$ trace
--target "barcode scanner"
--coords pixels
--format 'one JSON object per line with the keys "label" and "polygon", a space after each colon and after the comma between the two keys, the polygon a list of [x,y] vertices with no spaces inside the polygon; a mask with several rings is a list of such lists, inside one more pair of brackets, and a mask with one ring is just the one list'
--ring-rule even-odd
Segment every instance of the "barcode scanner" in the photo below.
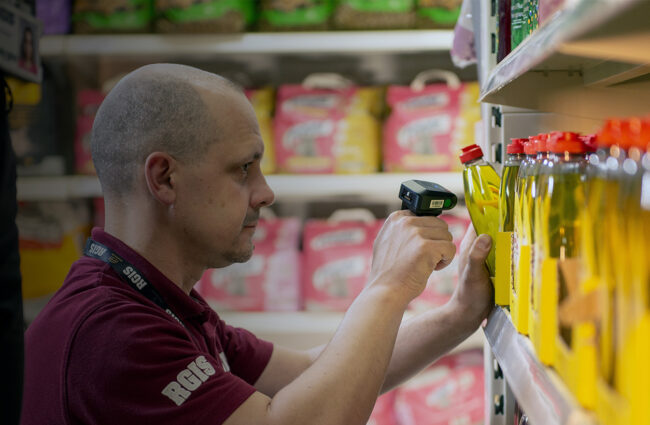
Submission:
{"label": "barcode scanner", "polygon": [[418,216],[438,216],[445,210],[449,210],[455,207],[457,203],[457,196],[452,192],[440,185],[432,182],[417,180],[409,180],[402,183],[399,192],[399,197],[402,201],[402,210],[408,209]]}

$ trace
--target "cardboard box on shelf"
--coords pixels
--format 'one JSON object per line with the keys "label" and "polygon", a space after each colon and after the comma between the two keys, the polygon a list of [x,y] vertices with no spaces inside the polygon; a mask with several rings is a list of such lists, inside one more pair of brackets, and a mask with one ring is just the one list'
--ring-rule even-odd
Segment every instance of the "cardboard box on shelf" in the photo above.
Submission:
{"label": "cardboard box on shelf", "polygon": [[21,259],[22,290],[24,299],[29,299],[47,295],[53,293],[61,286],[72,264],[81,256],[84,245],[90,230],[90,209],[88,203],[84,201],[70,201],[66,202],[28,202],[20,203],[16,220],[19,232],[19,247]]}
{"label": "cardboard box on shelf", "polygon": [[387,93],[387,103],[392,111],[384,124],[383,143],[383,166],[385,171],[394,172],[438,172],[459,170],[459,165],[455,155],[462,146],[473,143],[474,123],[480,119],[480,110],[477,103],[479,86],[475,83],[466,83],[454,88],[443,83],[426,85],[421,91],[405,86],[389,86]]}
{"label": "cardboard box on shelf", "polygon": [[297,311],[300,306],[300,255],[298,250],[300,227],[300,221],[296,218],[285,218],[283,219],[259,220],[253,239],[255,250],[252,257],[246,263],[236,263],[224,268],[207,270],[195,287],[203,297],[219,310],[256,311]]}
{"label": "cardboard box on shelf", "polygon": [[92,128],[95,116],[105,96],[101,91],[93,90],[81,90],[77,96],[77,114],[76,131],[74,144],[75,164],[75,172],[79,174],[90,175],[96,175],[91,155],[90,140]]}
{"label": "cardboard box on shelf", "polygon": [[373,245],[374,240],[382,225],[384,220],[376,220],[372,222],[343,221],[335,223],[324,220],[310,220],[305,224],[303,237],[304,259],[303,292],[306,309],[318,311],[345,311],[366,284],[370,269]]}
{"label": "cardboard box on shelf", "polygon": [[278,88],[276,114],[274,121],[274,134],[275,152],[278,171],[288,173],[339,173],[343,174],[375,172],[379,170],[379,121],[373,113],[373,108],[381,99],[380,89],[351,87],[340,89],[320,89],[306,88],[300,85],[285,85]]}
{"label": "cardboard box on shelf", "polygon": [[395,414],[400,425],[437,425],[460,424],[475,425],[482,424],[484,420],[484,384],[483,355],[480,349],[467,351],[443,357],[431,366],[397,389],[395,404]]}

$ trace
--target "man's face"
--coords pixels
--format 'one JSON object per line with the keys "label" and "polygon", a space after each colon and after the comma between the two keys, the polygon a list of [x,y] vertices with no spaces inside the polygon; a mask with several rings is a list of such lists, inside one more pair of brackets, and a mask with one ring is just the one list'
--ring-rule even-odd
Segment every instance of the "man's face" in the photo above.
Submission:
{"label": "man's face", "polygon": [[222,95],[215,102],[214,95],[204,98],[220,126],[219,141],[213,142],[203,158],[190,164],[179,164],[177,199],[174,205],[174,213],[179,225],[176,230],[183,233],[179,239],[187,242],[185,249],[206,267],[223,267],[234,262],[245,262],[251,257],[253,250],[252,238],[259,216],[260,207],[272,204],[274,196],[259,167],[264,148],[256,118],[252,108],[244,96],[233,91]]}

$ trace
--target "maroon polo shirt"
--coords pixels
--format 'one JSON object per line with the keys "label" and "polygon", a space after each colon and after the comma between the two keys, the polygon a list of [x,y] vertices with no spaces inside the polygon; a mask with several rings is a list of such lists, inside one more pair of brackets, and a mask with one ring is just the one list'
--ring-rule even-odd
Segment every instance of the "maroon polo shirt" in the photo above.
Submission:
{"label": "maroon polo shirt", "polygon": [[92,235],[95,240],[110,248],[136,267],[163,297],[171,309],[184,322],[185,328],[154,303],[125,283],[111,267],[100,260],[83,257],[73,265],[63,285],[28,329],[25,336],[25,379],[22,425],[133,424],[221,424],[255,391],[253,385],[268,363],[273,349],[271,344],[258,339],[248,331],[226,325],[193,289],[189,296],[145,259],[119,240],[100,229],[94,229]]}

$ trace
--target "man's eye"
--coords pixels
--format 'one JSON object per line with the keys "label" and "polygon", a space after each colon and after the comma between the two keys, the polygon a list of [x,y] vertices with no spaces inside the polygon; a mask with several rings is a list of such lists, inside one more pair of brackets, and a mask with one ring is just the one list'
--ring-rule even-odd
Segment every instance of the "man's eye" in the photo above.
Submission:
{"label": "man's eye", "polygon": [[247,163],[243,165],[242,164],[242,169],[244,172],[248,172],[249,168],[252,164],[252,162],[248,162],[250,163]]}

